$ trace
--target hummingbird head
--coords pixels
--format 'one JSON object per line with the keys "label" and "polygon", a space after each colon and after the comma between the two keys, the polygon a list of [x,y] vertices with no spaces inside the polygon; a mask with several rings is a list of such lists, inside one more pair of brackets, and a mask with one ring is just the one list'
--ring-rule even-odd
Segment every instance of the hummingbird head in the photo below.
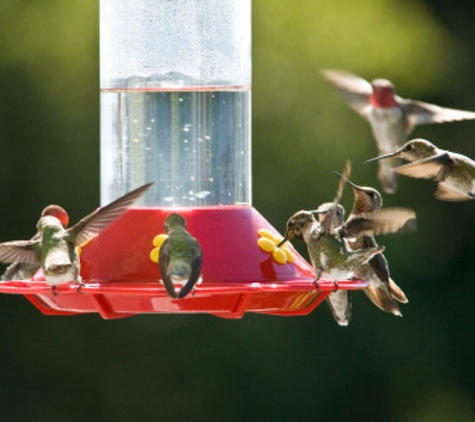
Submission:
{"label": "hummingbird head", "polygon": [[57,218],[65,229],[68,226],[69,222],[69,217],[66,211],[61,207],[57,205],[50,205],[43,209],[43,210],[41,214],[41,217],[47,216],[51,216]]}
{"label": "hummingbird head", "polygon": [[366,161],[367,163],[376,161],[387,158],[394,157],[400,158],[405,160],[411,162],[422,159],[428,158],[438,153],[438,149],[435,145],[428,141],[424,139],[420,138],[416,138],[407,142],[399,149],[392,153],[382,155],[371,159]]}
{"label": "hummingbird head", "polygon": [[340,226],[344,223],[345,215],[345,210],[342,205],[333,203],[334,202],[328,202],[320,205],[315,212],[318,214],[318,222],[323,225],[327,225],[328,224],[330,228],[335,228]]}
{"label": "hummingbird head", "polygon": [[372,90],[373,90],[370,96],[370,102],[374,107],[383,108],[390,108],[399,106],[396,100],[394,85],[388,80],[384,79],[376,79],[371,82]]}
{"label": "hummingbird head", "polygon": [[37,229],[39,233],[43,234],[46,230],[50,233],[59,231],[64,230],[64,228],[61,222],[56,217],[50,216],[42,216],[39,220],[37,224]]}
{"label": "hummingbird head", "polygon": [[302,211],[296,213],[287,221],[286,232],[284,239],[281,243],[283,243],[287,240],[294,238],[304,240],[303,235],[308,226],[317,222],[311,211]]}
{"label": "hummingbird head", "polygon": [[352,188],[354,195],[354,203],[352,213],[354,214],[365,213],[369,213],[373,212],[378,211],[382,208],[382,197],[380,193],[375,189],[370,187],[366,187],[357,185],[347,178],[343,176],[337,172],[335,172],[346,184]]}
{"label": "hummingbird head", "polygon": [[410,162],[418,160],[427,158],[437,154],[437,147],[430,142],[426,140],[421,138],[417,138],[409,141],[402,146],[397,152],[398,157]]}
{"label": "hummingbird head", "polygon": [[175,213],[174,213],[167,216],[164,223],[164,228],[167,234],[168,233],[175,228],[179,227],[186,228],[186,221],[184,217],[179,214]]}

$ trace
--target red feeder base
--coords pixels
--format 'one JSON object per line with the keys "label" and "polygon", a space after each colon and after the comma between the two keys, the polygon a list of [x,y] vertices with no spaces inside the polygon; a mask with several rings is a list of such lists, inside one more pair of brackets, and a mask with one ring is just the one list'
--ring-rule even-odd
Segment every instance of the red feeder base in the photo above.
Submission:
{"label": "red feeder base", "polygon": [[[189,209],[131,208],[81,251],[81,276],[85,284],[78,293],[78,286],[73,283],[56,286],[55,295],[46,283],[40,270],[31,281],[11,281],[0,283],[0,293],[22,294],[42,312],[48,315],[71,315],[97,312],[105,319],[126,317],[144,313],[206,313],[225,318],[241,318],[245,312],[287,316],[307,315],[314,309],[335,289],[363,289],[367,284],[361,281],[342,281],[337,284],[320,280],[315,285],[313,268],[290,246],[295,258],[293,263],[279,264],[273,259],[272,254],[262,251],[257,244],[259,229],[264,228],[277,235],[277,231],[253,207],[216,207]],[[188,231],[199,240],[203,252],[202,283],[196,286],[194,294],[182,299],[171,299],[160,282],[161,277],[158,265],[150,260],[150,253],[153,248],[152,240],[156,235],[164,232],[163,223],[167,215],[176,211],[186,218]]]}

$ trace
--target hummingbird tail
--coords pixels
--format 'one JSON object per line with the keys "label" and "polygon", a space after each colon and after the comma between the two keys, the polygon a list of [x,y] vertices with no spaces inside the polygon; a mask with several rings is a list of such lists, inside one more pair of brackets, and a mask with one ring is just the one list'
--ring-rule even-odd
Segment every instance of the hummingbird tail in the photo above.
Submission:
{"label": "hummingbird tail", "polygon": [[391,294],[398,302],[403,303],[408,303],[408,300],[405,294],[399,286],[390,278],[389,279],[389,287]]}
{"label": "hummingbird tail", "polygon": [[397,316],[403,316],[395,300],[389,291],[369,285],[364,290],[367,296],[373,303],[376,306],[380,309],[386,312],[391,313]]}
{"label": "hummingbird tail", "polygon": [[393,168],[393,160],[387,160],[383,161],[378,161],[379,166],[378,171],[378,177],[381,182],[384,192],[388,194],[394,194],[397,189],[397,175]]}

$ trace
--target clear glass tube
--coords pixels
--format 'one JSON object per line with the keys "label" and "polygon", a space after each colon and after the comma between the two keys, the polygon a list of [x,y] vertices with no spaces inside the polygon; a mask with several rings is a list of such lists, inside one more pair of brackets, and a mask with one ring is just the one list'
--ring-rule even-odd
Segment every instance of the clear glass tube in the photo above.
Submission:
{"label": "clear glass tube", "polygon": [[136,187],[151,181],[156,183],[143,199],[142,205],[156,207],[191,207],[225,205],[251,205],[251,7],[250,0],[100,0],[101,125],[101,203],[105,204]]}

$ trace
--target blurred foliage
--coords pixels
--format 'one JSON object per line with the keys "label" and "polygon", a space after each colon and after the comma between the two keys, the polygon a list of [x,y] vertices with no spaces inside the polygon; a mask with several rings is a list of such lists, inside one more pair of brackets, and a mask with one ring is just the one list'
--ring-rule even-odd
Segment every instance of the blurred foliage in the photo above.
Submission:
{"label": "blurred foliage", "polygon": [[[96,314],[77,317],[44,317],[22,297],[0,295],[2,344],[0,354],[2,420],[29,421],[136,420],[187,421],[300,420],[441,422],[450,421],[475,422],[475,334],[473,237],[474,215],[472,203],[455,204],[438,202],[431,196],[436,187],[431,181],[402,179],[397,196],[384,198],[386,204],[414,207],[419,215],[417,234],[381,238],[395,279],[409,297],[402,320],[379,311],[359,292],[354,292],[353,321],[345,330],[335,325],[325,304],[306,317],[286,318],[247,315],[238,322],[200,315],[142,316],[116,321],[103,321]],[[378,186],[374,166],[362,164],[376,153],[369,126],[352,111],[320,76],[320,68],[346,68],[368,79],[383,77],[393,80],[400,95],[456,108],[475,109],[475,88],[473,84],[475,41],[471,18],[473,6],[461,1],[362,0],[277,2],[273,0],[253,1],[253,205],[282,232],[287,218],[295,211],[332,199],[338,182],[332,171],[341,170],[347,157],[353,161],[352,179],[359,184]],[[99,204],[99,125],[98,0],[0,0],[0,190],[1,240],[31,237],[38,214],[51,201],[66,206],[74,222]],[[413,135],[426,137],[442,147],[475,157],[474,122],[419,127]],[[342,202],[349,208],[352,198],[346,191]]]}

